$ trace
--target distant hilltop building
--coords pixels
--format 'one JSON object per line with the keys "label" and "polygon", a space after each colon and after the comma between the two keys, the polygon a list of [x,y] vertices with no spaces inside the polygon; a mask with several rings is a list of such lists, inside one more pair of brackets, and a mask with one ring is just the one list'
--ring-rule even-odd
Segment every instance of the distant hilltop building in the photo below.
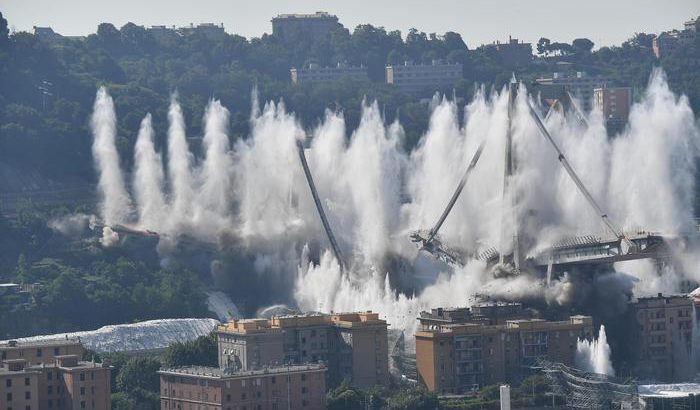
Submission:
{"label": "distant hilltop building", "polygon": [[312,83],[333,82],[343,79],[347,79],[358,82],[369,82],[367,68],[363,66],[350,66],[343,63],[339,63],[334,67],[321,67],[316,64],[310,64],[304,68],[292,68],[290,71],[292,82],[296,84],[301,83]]}
{"label": "distant hilltop building", "polygon": [[497,41],[491,46],[495,48],[496,54],[500,61],[505,65],[509,67],[518,67],[528,65],[531,61],[533,56],[532,53],[532,47],[531,43],[525,43],[509,36],[509,39],[507,43],[502,43]]}
{"label": "distant hilltop building", "polygon": [[82,40],[86,38],[83,36],[64,36],[56,32],[49,26],[44,27],[40,26],[33,26],[34,32],[34,36],[41,40],[49,43],[53,43],[58,42],[64,40]]}
{"label": "distant hilltop building", "polygon": [[330,36],[330,33],[337,29],[342,27],[338,20],[337,16],[324,12],[320,11],[312,14],[280,14],[272,19],[272,23],[273,35],[285,41],[295,41],[301,39],[306,39],[306,40]]}
{"label": "distant hilltop building", "polygon": [[79,340],[68,339],[60,340],[21,343],[14,340],[0,345],[0,402],[0,409],[109,409],[111,405],[111,368],[100,363],[80,360],[85,352]]}
{"label": "distant hilltop building", "polygon": [[147,29],[156,40],[160,42],[166,41],[177,40],[180,36],[175,26],[170,26],[170,27],[163,25],[154,25]]}
{"label": "distant hilltop building", "polygon": [[34,34],[38,39],[51,42],[60,40],[64,37],[56,32],[50,27],[46,26],[48,27],[33,26]]}
{"label": "distant hilltop building", "polygon": [[487,385],[505,382],[517,382],[529,374],[540,359],[544,358],[570,365],[574,363],[578,339],[592,338],[593,332],[592,318],[588,316],[573,316],[563,321],[550,321],[534,318],[518,304],[489,304],[470,308],[452,309],[434,309],[430,312],[421,312],[419,328],[415,335],[416,349],[416,362],[419,381],[430,391],[440,394],[460,394],[472,392]]}
{"label": "distant hilltop building", "polygon": [[211,40],[219,40],[224,38],[226,34],[225,32],[223,22],[219,25],[212,23],[202,23],[195,26],[192,22],[189,27],[182,27],[177,30],[184,36],[198,33],[203,35]]}
{"label": "distant hilltop building", "polygon": [[445,63],[439,60],[433,60],[432,64],[424,64],[416,65],[406,61],[403,65],[390,65],[386,66],[386,83],[392,85],[398,90],[407,94],[427,94],[442,90],[447,87],[453,87],[463,76],[463,65],[458,63],[453,64]]}
{"label": "distant hilltop building", "polygon": [[679,30],[675,29],[663,32],[654,38],[652,45],[653,52],[656,58],[662,58],[677,48],[679,45],[690,42],[696,37],[698,28],[698,20],[700,17],[686,22],[685,21],[683,30]]}

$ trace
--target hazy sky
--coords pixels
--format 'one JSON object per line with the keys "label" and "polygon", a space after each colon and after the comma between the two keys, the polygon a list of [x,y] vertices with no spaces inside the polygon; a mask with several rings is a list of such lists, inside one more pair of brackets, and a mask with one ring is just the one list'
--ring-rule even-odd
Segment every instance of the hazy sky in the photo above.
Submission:
{"label": "hazy sky", "polygon": [[555,40],[569,42],[576,37],[589,37],[597,46],[619,44],[636,32],[658,33],[663,30],[682,27],[683,22],[700,14],[700,1],[696,0],[404,0],[397,1],[379,0],[306,0],[284,1],[260,0],[247,1],[229,0],[204,0],[190,1],[168,0],[0,0],[0,10],[8,20],[12,29],[30,31],[34,25],[50,26],[63,35],[83,35],[95,32],[99,22],[110,22],[119,27],[129,21],[142,25],[185,25],[204,22],[224,23],[226,31],[254,38],[271,31],[270,18],[279,13],[326,11],[337,15],[342,23],[350,29],[361,23],[383,26],[389,30],[400,29],[404,35],[410,27],[415,27],[422,31],[442,33],[449,31],[459,32],[470,47],[505,39],[510,35],[534,43],[542,36]]}

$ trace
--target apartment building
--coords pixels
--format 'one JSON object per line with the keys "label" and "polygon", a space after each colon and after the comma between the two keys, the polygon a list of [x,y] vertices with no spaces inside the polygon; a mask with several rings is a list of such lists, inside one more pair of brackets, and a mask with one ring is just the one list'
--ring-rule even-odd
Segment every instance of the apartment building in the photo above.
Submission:
{"label": "apartment building", "polygon": [[427,95],[445,88],[454,86],[463,76],[463,65],[458,63],[453,64],[445,63],[436,59],[431,64],[414,64],[406,62],[402,65],[390,65],[386,67],[386,83],[394,86],[400,91],[408,94],[421,95]]}
{"label": "apartment building", "polygon": [[580,108],[585,111],[590,111],[592,106],[594,90],[598,88],[606,88],[614,85],[614,81],[606,77],[589,75],[585,72],[563,71],[565,72],[555,72],[551,77],[545,78],[540,78],[535,80],[535,92],[543,91],[543,99],[545,93],[548,93],[550,89],[560,91],[568,91],[577,101],[580,105]]}
{"label": "apartment building", "polygon": [[273,35],[286,42],[295,41],[301,39],[310,39],[328,37],[335,30],[342,27],[338,20],[337,16],[324,12],[320,11],[312,14],[280,14],[272,19],[272,23]]}
{"label": "apartment building", "polygon": [[294,84],[302,83],[317,83],[332,82],[346,79],[358,82],[369,82],[367,68],[362,66],[349,66],[345,64],[339,63],[333,67],[321,67],[316,64],[311,64],[304,68],[294,68],[290,69],[291,79]]}
{"label": "apartment building", "polygon": [[416,360],[419,380],[430,391],[445,394],[457,394],[471,391],[485,385],[506,382],[514,383],[531,373],[531,369],[541,357],[569,365],[573,364],[578,338],[592,338],[593,331],[592,318],[587,316],[572,316],[566,321],[548,321],[540,319],[523,319],[507,320],[502,324],[469,323],[447,324],[435,327],[421,327],[416,334]]}
{"label": "apartment building", "polygon": [[640,298],[629,306],[637,325],[636,350],[637,361],[636,372],[638,376],[658,379],[664,381],[676,381],[694,374],[692,365],[693,317],[694,302],[692,298],[685,295],[673,296],[665,296],[660,293],[656,296]]}
{"label": "apartment building", "polygon": [[0,408],[7,409],[50,409],[55,408],[71,410],[76,409],[107,409],[111,407],[110,390],[111,368],[98,363],[82,361],[75,355],[61,355],[53,357],[52,361],[46,361],[31,366],[26,359],[12,359],[3,361],[0,370]]}
{"label": "apartment building", "polygon": [[345,313],[330,315],[334,330],[331,334],[331,347],[333,355],[329,361],[329,378],[334,385],[338,384],[348,377],[356,387],[366,389],[376,385],[389,385],[387,324],[384,320],[380,320],[377,313]]}
{"label": "apartment building", "polygon": [[509,302],[488,302],[476,304],[470,307],[444,308],[434,308],[429,312],[426,311],[420,312],[418,319],[421,328],[426,329],[438,329],[445,325],[456,324],[477,323],[490,325],[505,324],[506,320],[523,319],[528,319],[533,317],[533,313],[529,310],[524,308],[521,303]]}
{"label": "apartment building", "polygon": [[233,371],[226,369],[203,367],[189,367],[160,370],[161,410],[182,409],[235,410],[268,410],[299,409],[318,410],[325,409],[326,380],[325,373],[326,369],[323,365],[309,364],[272,367],[249,371]]}
{"label": "apartment building", "polygon": [[81,358],[85,350],[79,339],[59,339],[57,340],[52,340],[32,342],[24,342],[20,343],[12,340],[5,343],[0,344],[0,362],[18,359],[24,360],[30,365],[46,363],[48,364],[53,363],[56,357],[66,355],[75,355]]}
{"label": "apartment building", "polygon": [[594,89],[593,94],[594,107],[601,111],[606,124],[606,128],[611,135],[624,129],[627,122],[632,104],[632,89],[629,87],[602,87]]}
{"label": "apartment building", "polygon": [[386,321],[379,319],[378,314],[370,312],[355,313],[297,315],[274,317],[270,320],[262,319],[233,320],[218,327],[216,331],[219,339],[219,362],[221,367],[245,370],[255,370],[265,366],[273,366],[283,364],[326,363],[328,367],[328,385],[335,386],[345,379],[350,379],[355,386],[365,388],[379,384],[386,385],[389,379],[387,325]]}

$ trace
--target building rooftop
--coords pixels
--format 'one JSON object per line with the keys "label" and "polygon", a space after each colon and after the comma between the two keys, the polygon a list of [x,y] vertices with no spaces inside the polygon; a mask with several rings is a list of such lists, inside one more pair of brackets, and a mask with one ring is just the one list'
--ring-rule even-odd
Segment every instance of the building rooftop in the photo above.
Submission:
{"label": "building rooftop", "polygon": [[238,378],[244,378],[254,376],[273,374],[281,374],[293,372],[320,371],[326,371],[326,366],[318,364],[305,364],[303,365],[297,365],[273,367],[265,368],[257,370],[250,370],[246,371],[200,366],[190,366],[161,370],[157,373],[164,374],[186,376],[193,376],[219,379]]}
{"label": "building rooftop", "polygon": [[555,321],[550,321],[542,319],[520,319],[508,320],[503,324],[490,324],[474,322],[460,323],[453,323],[442,325],[438,328],[421,328],[415,334],[423,336],[433,336],[442,333],[453,333],[470,332],[476,329],[482,329],[486,331],[506,330],[510,330],[514,331],[519,330],[540,329],[545,328],[549,329],[566,328],[572,325],[584,325],[588,324],[592,326],[592,318],[589,316],[578,315],[569,317],[569,320]]}
{"label": "building rooftop", "polygon": [[35,347],[51,347],[71,345],[81,345],[81,342],[79,338],[70,338],[66,339],[52,339],[48,340],[26,341],[9,340],[0,342],[0,349],[17,349]]}
{"label": "building rooftop", "polygon": [[329,14],[328,12],[319,11],[314,13],[308,14],[298,13],[284,14],[280,14],[273,19],[321,19],[330,18],[337,19],[337,16]]}
{"label": "building rooftop", "polygon": [[315,326],[332,325],[342,327],[347,327],[371,325],[386,325],[386,321],[379,319],[378,313],[368,312],[335,313],[330,315],[324,314],[314,313],[295,315],[274,316],[270,319],[259,318],[251,319],[233,319],[224,324],[217,326],[216,330],[219,332],[245,334],[282,332],[284,328],[295,327]]}

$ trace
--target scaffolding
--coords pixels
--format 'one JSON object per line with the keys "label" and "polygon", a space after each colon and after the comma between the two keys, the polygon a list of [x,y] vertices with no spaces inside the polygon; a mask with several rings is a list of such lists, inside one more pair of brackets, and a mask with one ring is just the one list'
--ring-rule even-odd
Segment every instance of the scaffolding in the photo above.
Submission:
{"label": "scaffolding", "polygon": [[565,398],[567,408],[573,409],[598,410],[639,410],[643,408],[640,400],[636,382],[632,379],[624,379],[600,374],[590,373],[568,367],[560,363],[555,363],[543,360],[537,364],[544,374],[550,381],[554,395]]}

